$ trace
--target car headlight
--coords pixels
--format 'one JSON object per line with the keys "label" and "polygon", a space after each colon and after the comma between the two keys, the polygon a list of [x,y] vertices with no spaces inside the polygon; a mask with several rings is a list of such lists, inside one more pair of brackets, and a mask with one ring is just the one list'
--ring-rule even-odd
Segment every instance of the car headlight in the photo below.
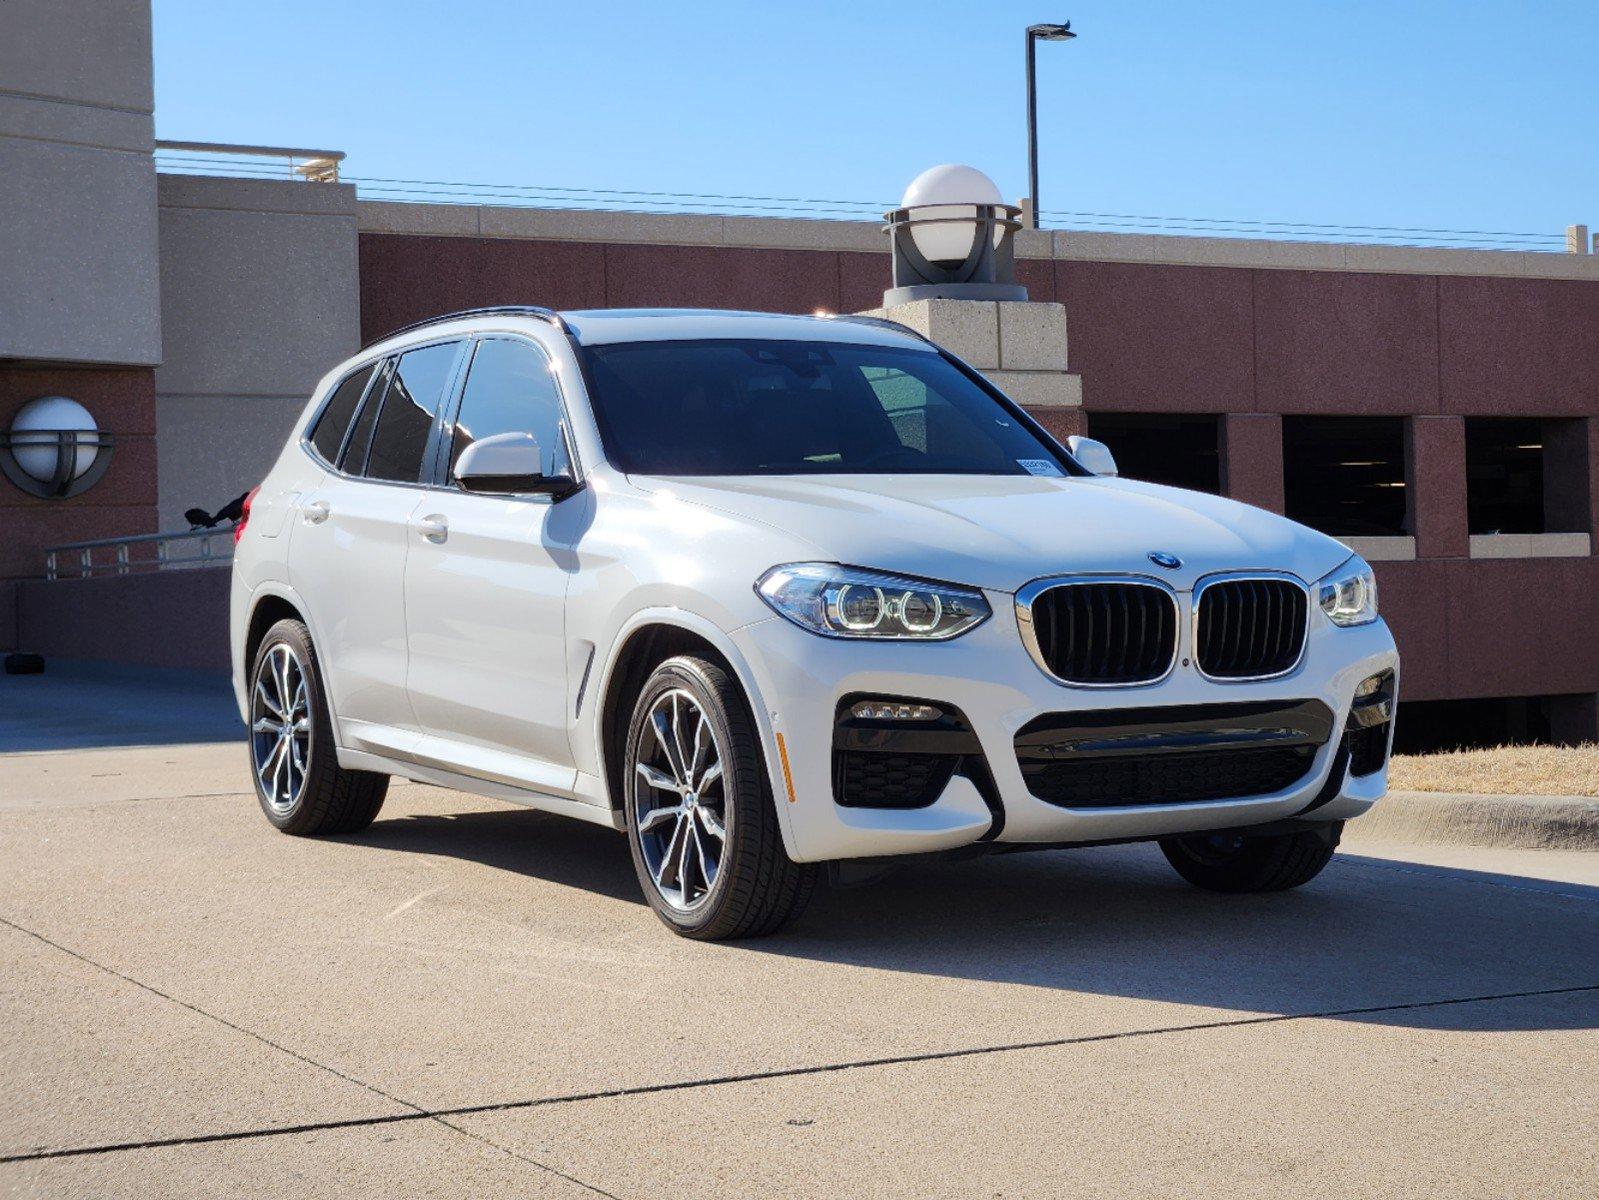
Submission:
{"label": "car headlight", "polygon": [[980,591],[972,588],[824,563],[801,563],[778,566],[763,574],[755,589],[776,612],[809,631],[827,637],[911,640],[947,640],[965,633],[988,618],[992,611]]}
{"label": "car headlight", "polygon": [[1348,627],[1366,624],[1376,620],[1378,615],[1377,585],[1372,568],[1357,555],[1318,582],[1317,588],[1321,608],[1335,624]]}

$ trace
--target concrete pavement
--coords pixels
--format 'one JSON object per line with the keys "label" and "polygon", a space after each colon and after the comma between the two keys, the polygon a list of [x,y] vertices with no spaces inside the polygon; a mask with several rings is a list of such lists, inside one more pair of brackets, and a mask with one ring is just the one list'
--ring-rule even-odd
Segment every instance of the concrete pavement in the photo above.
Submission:
{"label": "concrete pavement", "polygon": [[[1592,1196],[1599,1188],[1594,1121],[1599,1069],[1599,856],[1369,841],[1353,826],[1344,852],[1314,885],[1280,897],[1217,897],[1187,889],[1148,846],[910,866],[872,888],[824,894],[792,932],[759,942],[710,947],[671,938],[642,904],[621,839],[608,831],[418,785],[398,784],[376,826],[356,836],[318,841],[284,838],[266,825],[248,791],[239,744],[167,744],[11,753],[0,767],[0,1195],[853,1196],[1489,1195]],[[57,713],[79,746],[94,742],[93,722]],[[17,700],[10,680],[0,683],[0,720]]]}

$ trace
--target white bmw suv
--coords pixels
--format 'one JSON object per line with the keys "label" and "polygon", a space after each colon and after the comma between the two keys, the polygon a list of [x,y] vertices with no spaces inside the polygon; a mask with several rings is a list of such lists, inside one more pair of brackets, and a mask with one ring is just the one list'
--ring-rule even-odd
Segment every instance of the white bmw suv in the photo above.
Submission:
{"label": "white bmw suv", "polygon": [[239,526],[231,596],[232,660],[257,793],[269,821],[289,834],[351,833],[374,820],[392,774],[583,818],[625,832],[645,896],[675,932],[704,939],[770,933],[801,911],[824,864],[941,852],[987,852],[1154,839],[1189,882],[1225,892],[1285,889],[1308,881],[1330,860],[1343,824],[1384,795],[1399,665],[1367,565],[1338,542],[1281,517],[1219,497],[1119,479],[1106,447],[1075,438],[1067,450],[974,370],[913,332],[881,320],[673,310],[567,312],[508,306],[442,317],[393,333],[324,378]]}

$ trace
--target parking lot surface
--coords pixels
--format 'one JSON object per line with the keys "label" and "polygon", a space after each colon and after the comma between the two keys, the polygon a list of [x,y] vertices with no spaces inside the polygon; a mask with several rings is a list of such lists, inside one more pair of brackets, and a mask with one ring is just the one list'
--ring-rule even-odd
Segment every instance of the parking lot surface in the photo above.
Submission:
{"label": "parking lot surface", "polygon": [[278,835],[259,814],[221,687],[182,678],[142,687],[127,678],[62,674],[0,683],[0,1195],[120,1196],[1147,1196],[1593,1196],[1599,1189],[1599,864],[1593,855],[1433,848],[1346,838],[1345,850],[1318,881],[1290,895],[1225,898],[1188,889],[1149,846],[910,865],[872,887],[824,893],[790,932],[757,942],[706,946],[671,937],[645,906],[618,834],[482,799],[398,782],[377,824],[359,835],[312,841]]}

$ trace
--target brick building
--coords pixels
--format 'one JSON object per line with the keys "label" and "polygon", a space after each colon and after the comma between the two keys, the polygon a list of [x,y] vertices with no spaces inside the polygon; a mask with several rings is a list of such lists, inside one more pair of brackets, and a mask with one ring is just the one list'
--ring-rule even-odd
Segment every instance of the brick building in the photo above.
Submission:
{"label": "brick building", "polygon": [[[146,0],[16,0],[5,19],[25,36],[0,38],[0,260],[12,274],[0,289],[0,430],[27,400],[54,393],[79,399],[118,440],[109,471],[96,487],[69,501],[38,500],[0,481],[0,649],[23,643],[58,654],[129,655],[192,665],[217,659],[221,631],[205,625],[179,645],[131,647],[119,622],[217,589],[202,579],[39,581],[46,547],[85,539],[181,528],[186,507],[214,507],[256,482],[318,376],[365,340],[419,316],[489,303],[538,303],[560,308],[661,305],[846,312],[876,308],[889,279],[887,242],[877,223],[364,202],[348,184],[188,175],[157,170]],[[1599,259],[1577,240],[1566,254],[1024,230],[1017,239],[1018,277],[1035,300],[1058,300],[1067,310],[1067,366],[1082,382],[1082,404],[1039,411],[1057,433],[1088,432],[1112,444],[1126,473],[1224,493],[1295,517],[1349,541],[1377,565],[1385,612],[1405,654],[1405,697],[1416,720],[1482,729],[1485,736],[1599,737],[1599,558]]]}

